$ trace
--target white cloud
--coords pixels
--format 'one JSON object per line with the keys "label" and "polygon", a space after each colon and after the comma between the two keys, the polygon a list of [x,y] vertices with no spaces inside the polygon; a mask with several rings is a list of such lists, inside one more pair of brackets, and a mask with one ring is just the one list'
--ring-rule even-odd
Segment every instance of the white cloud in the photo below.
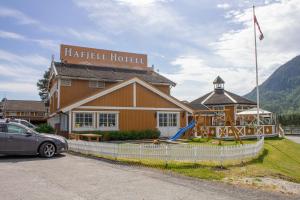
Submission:
{"label": "white cloud", "polygon": [[230,8],[231,7],[228,3],[225,3],[221,4],[217,4],[217,8],[221,8],[225,10]]}
{"label": "white cloud", "polygon": [[[97,27],[103,30],[109,31],[111,37],[115,37],[127,35],[127,37],[134,35],[141,37],[145,40],[156,40],[157,44],[163,43],[169,46],[173,44],[184,46],[194,45],[199,46],[203,46],[207,38],[211,38],[211,34],[204,34],[203,30],[209,31],[210,26],[199,24],[195,25],[185,16],[172,7],[172,2],[165,0],[148,0],[144,1],[122,0],[115,0],[109,1],[105,0],[100,2],[96,0],[74,0],[75,4],[81,9],[86,10],[89,18],[94,22]],[[167,37],[168,42],[165,41]]]}
{"label": "white cloud", "polygon": [[[171,64],[180,68],[175,74],[165,73],[164,75],[178,82],[178,86],[173,90],[173,94],[178,98],[192,100],[200,96],[213,89],[212,82],[218,74],[226,81],[225,89],[236,93],[242,95],[252,90],[255,85],[255,70],[252,9],[248,8],[243,10],[238,10],[231,10],[226,13],[225,18],[229,23],[233,23],[236,29],[232,29],[222,34],[216,42],[208,44],[212,50],[212,55],[204,55],[192,53],[177,57]],[[300,54],[299,44],[300,38],[300,25],[297,20],[300,19],[300,0],[289,0],[291,1],[273,2],[268,2],[268,5],[257,7],[256,14],[265,37],[263,41],[258,41],[258,55],[260,82],[264,81],[279,65],[284,63],[295,56]]]}
{"label": "white cloud", "polygon": [[50,64],[50,60],[44,57],[37,54],[17,55],[19,54],[9,52],[4,50],[0,49],[0,72],[1,70],[0,77],[0,90],[3,93],[23,93],[28,95],[31,94],[36,94],[38,93],[36,85],[37,80],[41,78],[44,71],[48,68]]}
{"label": "white cloud", "polygon": [[24,40],[25,40],[25,37],[19,34],[13,32],[9,32],[0,30],[0,38],[9,39]]}
{"label": "white cloud", "polygon": [[38,90],[35,84],[28,83],[24,82],[0,82],[0,92],[4,94],[9,92],[10,93],[27,93],[32,93],[32,91]]}
{"label": "white cloud", "polygon": [[94,41],[101,42],[112,43],[111,39],[105,36],[100,32],[92,31],[79,31],[72,28],[66,28],[65,30],[68,35],[72,35],[74,37],[78,40],[87,41]]}
{"label": "white cloud", "polygon": [[57,50],[59,46],[59,42],[57,41],[46,39],[35,39],[29,38],[23,35],[13,32],[11,32],[0,30],[0,38],[6,39],[10,39],[23,41],[28,42],[32,42],[36,43],[40,46],[44,48],[54,50],[52,51],[57,51]]}
{"label": "white cloud", "polygon": [[[56,34],[62,36],[72,37],[78,39],[85,41],[86,40],[90,41],[105,42],[111,42],[111,40],[103,35],[102,33],[94,31],[90,31],[76,30],[74,28],[64,27],[65,31],[61,31],[61,28],[49,26],[39,21],[32,18],[20,11],[15,9],[0,6],[0,17],[11,18],[15,19],[19,24],[29,25],[33,25],[37,26],[40,30]],[[38,43],[40,46],[44,47],[49,48],[54,51],[57,51],[59,42],[53,40],[47,39],[30,39],[16,33],[4,31],[0,31],[0,37],[10,39],[17,39],[25,41],[30,41]]]}
{"label": "white cloud", "polygon": [[0,6],[0,17],[14,18],[15,19],[21,24],[38,24],[40,23],[36,20],[26,15],[18,10],[10,8]]}
{"label": "white cloud", "polygon": [[254,82],[255,78],[255,74],[250,72],[249,68],[238,68],[236,67],[218,68],[211,66],[199,56],[180,56],[175,59],[171,64],[179,67],[179,70],[172,74],[168,73],[169,74],[163,73],[164,75],[172,80],[176,80],[177,84],[176,88],[173,92],[173,95],[182,99],[193,100],[205,94],[213,89],[213,80],[219,75],[226,81],[225,89],[242,94],[248,92],[249,87],[245,87],[245,85],[250,85]]}
{"label": "white cloud", "polygon": [[165,2],[169,0],[116,0],[119,2],[125,4],[129,4],[135,6],[145,6],[157,3],[158,2]]}
{"label": "white cloud", "polygon": [[[298,44],[300,40],[300,26],[299,22],[300,16],[300,0],[291,0],[289,1],[284,1],[276,3],[272,3],[256,8],[256,15],[265,37],[263,41],[258,41],[258,60],[260,68],[261,82],[269,76],[275,69],[277,67],[295,56],[300,54],[300,50]],[[252,9],[248,8],[241,11],[230,11],[228,16],[230,21],[235,24],[241,25],[241,29],[233,29],[223,34],[216,43],[211,44],[217,55],[219,55],[228,65],[237,66],[246,66],[244,67],[254,66],[254,49],[253,28]]]}
{"label": "white cloud", "polygon": [[[167,7],[167,5],[163,5],[163,1],[134,1],[124,0],[102,1],[100,2],[96,0],[76,0],[75,2],[79,7],[83,8],[88,11],[88,15],[98,26],[106,28],[119,32],[123,32],[129,30],[133,30],[147,34],[146,29],[150,32],[160,32],[160,28],[168,26],[170,29],[173,25],[177,24],[177,20],[180,20],[177,14]],[[152,29],[147,29],[147,27],[153,27]]]}
{"label": "white cloud", "polygon": [[12,64],[24,65],[33,66],[48,66],[50,62],[49,59],[46,58],[37,54],[21,55],[20,55],[13,53],[0,49],[0,61]]}

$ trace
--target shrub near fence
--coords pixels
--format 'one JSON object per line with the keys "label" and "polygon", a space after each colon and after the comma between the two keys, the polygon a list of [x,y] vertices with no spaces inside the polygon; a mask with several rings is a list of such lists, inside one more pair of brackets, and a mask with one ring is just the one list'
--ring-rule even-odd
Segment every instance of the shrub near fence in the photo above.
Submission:
{"label": "shrub near fence", "polygon": [[121,144],[100,142],[90,142],[70,140],[68,141],[69,145],[69,150],[80,153],[86,154],[90,154],[102,156],[106,156],[114,158],[136,159],[141,160],[145,159],[152,160],[158,160],[167,162],[170,161],[177,161],[198,162],[205,161],[218,162],[222,163],[226,161],[242,161],[253,158],[258,156],[263,147],[264,141],[262,138],[261,140],[253,144],[225,146],[200,145],[194,144],[144,144],[146,143],[140,144]]}
{"label": "shrub near fence", "polygon": [[105,141],[126,140],[134,140],[151,139],[155,139],[159,137],[160,136],[160,132],[158,130],[146,129],[148,130],[132,131],[96,131],[80,132],[78,132],[82,134],[86,133],[90,133],[102,135],[102,139]]}

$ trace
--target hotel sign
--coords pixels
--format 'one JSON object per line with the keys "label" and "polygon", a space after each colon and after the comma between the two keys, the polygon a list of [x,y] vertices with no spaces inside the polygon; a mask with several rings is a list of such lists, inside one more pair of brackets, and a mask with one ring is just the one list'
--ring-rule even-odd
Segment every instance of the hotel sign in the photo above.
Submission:
{"label": "hotel sign", "polygon": [[83,47],[67,45],[61,44],[60,57],[61,61],[74,64],[83,64],[99,66],[110,67],[131,68],[138,69],[142,69],[147,67],[147,55],[143,54],[139,54],[126,52],[113,51],[109,50],[98,49]]}

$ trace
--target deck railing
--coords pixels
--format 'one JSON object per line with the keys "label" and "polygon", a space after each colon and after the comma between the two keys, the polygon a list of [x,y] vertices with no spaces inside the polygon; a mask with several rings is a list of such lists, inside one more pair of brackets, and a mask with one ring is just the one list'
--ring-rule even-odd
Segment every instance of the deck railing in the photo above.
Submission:
{"label": "deck railing", "polygon": [[123,144],[100,142],[93,142],[70,140],[68,141],[69,145],[69,150],[80,153],[97,155],[104,156],[108,156],[114,158],[123,158],[143,160],[144,159],[152,160],[169,161],[184,161],[191,162],[210,161],[214,162],[235,161],[241,161],[252,158],[256,157],[263,148],[264,140],[262,139],[252,144],[236,145],[226,146],[208,145],[204,144],[200,145],[196,144],[149,144],[145,143],[139,144],[135,144],[129,143]]}
{"label": "deck railing", "polygon": [[[243,137],[247,137],[265,135],[272,135],[276,134],[276,126],[274,125],[262,125],[256,128],[254,127],[244,126],[234,126],[234,127],[239,135],[239,136]],[[218,138],[224,137],[225,138],[234,136],[234,132],[231,126],[205,126],[207,127],[202,127],[201,132],[198,133],[198,135],[200,135],[204,133],[208,133]]]}

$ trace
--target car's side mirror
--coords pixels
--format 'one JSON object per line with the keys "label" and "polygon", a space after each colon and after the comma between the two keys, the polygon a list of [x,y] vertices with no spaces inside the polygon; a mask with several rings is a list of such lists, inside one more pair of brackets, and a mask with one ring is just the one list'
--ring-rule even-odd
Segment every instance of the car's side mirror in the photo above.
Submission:
{"label": "car's side mirror", "polygon": [[27,135],[25,136],[32,136],[32,134],[33,133],[29,132],[24,133]]}

